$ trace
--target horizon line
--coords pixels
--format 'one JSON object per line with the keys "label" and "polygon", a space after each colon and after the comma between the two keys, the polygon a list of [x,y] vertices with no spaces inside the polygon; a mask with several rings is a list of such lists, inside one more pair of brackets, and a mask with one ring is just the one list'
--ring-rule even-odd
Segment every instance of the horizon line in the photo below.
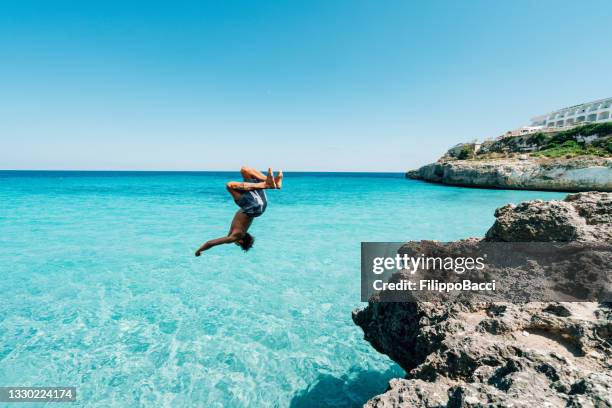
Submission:
{"label": "horizon line", "polygon": [[[0,169],[0,172],[167,172],[186,173],[227,172],[238,172],[241,170],[149,170],[141,170],[119,169],[121,170],[113,169]],[[281,170],[285,173],[403,173],[407,171],[370,171],[340,170]]]}

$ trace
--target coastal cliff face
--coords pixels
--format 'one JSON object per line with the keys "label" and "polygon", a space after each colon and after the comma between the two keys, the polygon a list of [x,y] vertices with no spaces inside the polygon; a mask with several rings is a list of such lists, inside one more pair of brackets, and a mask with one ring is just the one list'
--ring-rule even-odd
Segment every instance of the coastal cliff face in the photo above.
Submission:
{"label": "coastal cliff face", "polygon": [[546,159],[523,156],[522,158],[441,161],[423,166],[417,170],[410,171],[406,174],[408,178],[459,186],[513,189],[527,189],[569,191],[612,191],[612,159],[600,157],[578,157],[570,159]]}
{"label": "coastal cliff face", "polygon": [[[594,303],[534,302],[525,304],[493,303],[466,304],[421,302],[407,303],[385,303],[373,298],[365,309],[353,311],[353,321],[364,330],[364,338],[379,352],[386,354],[406,370],[406,378],[391,380],[388,391],[366,402],[366,408],[417,407],[505,407],[509,406],[612,407],[612,310],[609,304]],[[491,242],[525,242],[570,241],[612,243],[612,193],[580,193],[571,195],[562,201],[535,201],[501,207],[496,212],[496,221],[483,240]]]}
{"label": "coastal cliff face", "polygon": [[406,177],[431,182],[460,186],[510,189],[527,189],[569,191],[612,191],[612,122],[597,124],[589,124],[562,131],[548,130],[531,134],[503,137],[481,143],[464,143],[451,148],[436,162],[406,173]]}

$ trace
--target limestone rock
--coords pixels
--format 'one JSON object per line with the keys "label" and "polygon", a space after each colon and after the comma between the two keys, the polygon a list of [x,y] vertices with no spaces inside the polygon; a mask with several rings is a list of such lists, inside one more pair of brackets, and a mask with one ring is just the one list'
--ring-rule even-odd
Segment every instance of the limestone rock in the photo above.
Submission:
{"label": "limestone rock", "polygon": [[518,242],[573,241],[587,241],[612,242],[612,194],[591,192],[568,195],[563,201],[545,201],[539,200],[521,203],[517,206],[507,205],[496,210],[495,215],[496,221],[486,234],[486,240],[493,241]]}
{"label": "limestone rock", "polygon": [[[363,406],[369,408],[424,407],[612,407],[612,309],[610,304],[545,302],[535,302],[523,304],[499,303],[479,303],[473,304],[424,302],[402,303],[377,302],[373,297],[365,309],[353,311],[353,321],[363,329],[365,339],[378,351],[387,355],[407,371],[407,378],[391,380],[387,392],[373,398]],[[535,201],[503,207],[496,212],[497,220],[485,238],[490,241],[556,241],[611,242],[612,193],[581,193],[568,196],[564,201]]]}
{"label": "limestone rock", "polygon": [[406,177],[414,179],[459,186],[513,189],[527,189],[569,191],[612,191],[612,158],[606,158],[585,156],[569,159],[538,159],[532,158],[518,159],[456,160],[448,161],[444,160],[424,166],[416,170],[407,172]]}

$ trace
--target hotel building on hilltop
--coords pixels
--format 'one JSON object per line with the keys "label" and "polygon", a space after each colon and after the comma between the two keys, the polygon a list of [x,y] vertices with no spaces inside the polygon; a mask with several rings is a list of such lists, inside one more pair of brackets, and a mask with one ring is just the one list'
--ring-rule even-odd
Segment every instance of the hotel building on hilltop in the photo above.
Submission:
{"label": "hotel building on hilltop", "polygon": [[572,127],[580,124],[595,123],[599,123],[612,121],[612,98],[606,98],[586,103],[572,106],[557,110],[545,115],[538,116],[531,119],[531,127],[536,128],[553,128]]}

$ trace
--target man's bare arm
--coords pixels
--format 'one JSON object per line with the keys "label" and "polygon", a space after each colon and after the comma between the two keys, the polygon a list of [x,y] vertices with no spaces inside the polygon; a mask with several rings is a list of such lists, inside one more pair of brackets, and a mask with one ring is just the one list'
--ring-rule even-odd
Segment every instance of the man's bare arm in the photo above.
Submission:
{"label": "man's bare arm", "polygon": [[200,256],[202,252],[207,250],[215,246],[225,244],[232,243],[237,241],[241,238],[239,234],[230,234],[230,235],[216,239],[210,240],[205,243],[196,251],[195,256]]}
{"label": "man's bare arm", "polygon": [[272,188],[264,182],[244,182],[233,181],[226,183],[226,188],[240,191],[249,191],[263,189]]}

